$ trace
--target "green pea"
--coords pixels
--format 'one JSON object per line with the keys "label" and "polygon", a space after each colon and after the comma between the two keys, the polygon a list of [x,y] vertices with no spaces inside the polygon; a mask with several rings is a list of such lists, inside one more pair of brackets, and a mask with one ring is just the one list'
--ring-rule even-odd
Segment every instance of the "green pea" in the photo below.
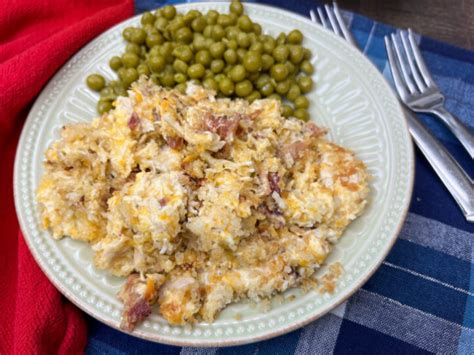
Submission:
{"label": "green pea", "polygon": [[133,33],[134,29],[133,27],[128,27],[123,30],[122,35],[125,40],[130,41],[131,39],[132,31]]}
{"label": "green pea", "polygon": [[163,44],[164,40],[162,36],[159,32],[155,32],[148,35],[146,39],[146,44],[148,48],[151,48],[155,46]]}
{"label": "green pea", "polygon": [[187,81],[187,76],[185,74],[181,73],[175,73],[174,76],[174,81],[177,83],[183,83]]}
{"label": "green pea", "polygon": [[305,73],[309,75],[312,75],[314,71],[314,67],[313,66],[308,60],[304,60],[301,64],[300,69]]}
{"label": "green pea", "polygon": [[206,26],[207,23],[204,17],[197,17],[192,21],[191,26],[192,29],[197,32],[202,32]]}
{"label": "green pea", "polygon": [[250,39],[246,33],[244,32],[240,32],[237,37],[237,42],[240,48],[248,48],[250,45]]}
{"label": "green pea", "polygon": [[183,19],[186,24],[186,25],[190,25],[193,21],[193,20],[197,18],[202,17],[202,14],[197,10],[191,10],[186,14],[184,15]]}
{"label": "green pea", "polygon": [[273,38],[268,38],[270,39],[266,39],[263,43],[263,51],[267,54],[272,54],[274,49],[275,49],[275,42]]}
{"label": "green pea", "polygon": [[237,0],[233,0],[230,5],[229,8],[230,12],[235,14],[238,16],[240,16],[243,12],[243,5]]}
{"label": "green pea", "polygon": [[148,65],[151,71],[154,72],[158,72],[162,71],[165,68],[166,62],[162,55],[158,55],[148,58]]}
{"label": "green pea", "polygon": [[307,93],[307,92],[311,91],[311,90],[313,86],[313,82],[311,78],[312,77],[304,76],[300,76],[297,80],[299,88],[300,88],[303,93]]}
{"label": "green pea", "polygon": [[204,76],[205,72],[205,70],[204,66],[200,63],[197,63],[190,66],[189,66],[187,74],[192,79],[198,79]]}
{"label": "green pea", "polygon": [[297,97],[301,95],[301,91],[298,85],[292,84],[286,96],[288,100],[292,101],[296,100]]}
{"label": "green pea", "polygon": [[188,65],[183,61],[179,59],[176,59],[173,63],[173,69],[177,72],[181,73],[186,74],[188,69]]}
{"label": "green pea", "polygon": [[252,73],[249,73],[247,77],[251,82],[254,82],[258,80],[260,73],[261,72],[256,72]]}
{"label": "green pea", "polygon": [[196,53],[195,58],[194,58],[196,63],[200,63],[201,64],[205,67],[208,67],[210,64],[212,60],[212,57],[209,51],[207,50],[201,50]]}
{"label": "green pea", "polygon": [[304,58],[304,49],[300,46],[294,46],[291,48],[290,55],[290,61],[295,64],[299,64]]}
{"label": "green pea", "polygon": [[212,27],[211,38],[216,41],[220,41],[225,35],[225,31],[223,27],[221,25],[217,24]]}
{"label": "green pea", "polygon": [[276,100],[281,102],[282,100],[281,96],[275,93],[274,93],[270,95],[266,98]]}
{"label": "green pea", "polygon": [[178,29],[177,29],[174,35],[175,40],[178,42],[188,44],[193,40],[193,34],[190,28],[186,27],[182,27]]}
{"label": "green pea", "polygon": [[160,55],[160,49],[162,49],[158,46],[154,46],[156,47],[151,48],[149,51],[147,56],[148,58],[152,56]]}
{"label": "green pea", "polygon": [[169,20],[173,19],[176,15],[176,9],[174,6],[170,5],[167,5],[162,8],[162,14],[165,18]]}
{"label": "green pea", "polygon": [[262,87],[268,83],[271,83],[271,77],[267,74],[264,73],[264,74],[259,75],[258,79],[255,82],[256,87],[260,90]]}
{"label": "green pea", "polygon": [[276,46],[272,53],[272,54],[274,58],[277,62],[285,62],[289,55],[289,50],[287,46],[285,45],[280,44]]}
{"label": "green pea", "polygon": [[241,30],[245,32],[249,32],[253,30],[253,24],[250,18],[246,15],[243,15],[239,17],[237,22],[238,26]]}
{"label": "green pea", "polygon": [[259,42],[255,42],[250,46],[249,50],[252,51],[262,54],[263,52],[263,44]]}
{"label": "green pea", "polygon": [[215,43],[213,39],[211,38],[206,38],[205,41],[205,48],[203,49],[207,49],[210,48],[211,45]]}
{"label": "green pea", "polygon": [[159,50],[159,54],[166,60],[169,58],[171,61],[173,60],[172,55],[174,49],[173,45],[169,42],[166,42],[161,46]]}
{"label": "green pea", "polygon": [[225,66],[225,67],[223,71],[224,74],[228,76],[228,75],[233,68],[233,66],[232,65],[229,65]]}
{"label": "green pea", "polygon": [[140,56],[141,52],[140,46],[134,43],[130,43],[128,44],[127,45],[125,51],[129,53],[133,53]]}
{"label": "green pea", "polygon": [[212,25],[216,23],[218,18],[219,14],[217,11],[213,10],[209,10],[207,14],[206,13],[207,23],[211,25]]}
{"label": "green pea", "polygon": [[112,102],[109,100],[102,100],[102,99],[98,101],[97,106],[97,110],[99,113],[100,114],[104,114],[111,110],[113,108],[112,106]]}
{"label": "green pea", "polygon": [[199,34],[196,34],[193,40],[193,43],[192,43],[195,50],[198,51],[206,48],[206,39],[203,35]]}
{"label": "green pea", "polygon": [[102,99],[113,100],[116,98],[116,95],[112,87],[104,87],[100,92],[100,96]]}
{"label": "green pea", "polygon": [[289,61],[285,61],[287,62],[283,63],[287,69],[288,70],[288,74],[291,75],[296,73],[297,69],[295,65]]}
{"label": "green pea", "polygon": [[126,87],[128,88],[130,85],[131,84],[138,79],[138,73],[136,69],[134,68],[126,68],[121,79],[125,86]]}
{"label": "green pea", "polygon": [[102,90],[105,86],[105,81],[104,77],[98,74],[90,74],[86,79],[86,83],[87,85],[91,90],[98,91]]}
{"label": "green pea", "polygon": [[294,101],[295,108],[300,109],[306,109],[309,107],[309,103],[308,99],[304,96],[298,96]]}
{"label": "green pea", "polygon": [[220,14],[217,19],[217,24],[220,25],[225,28],[232,25],[232,19],[229,15],[225,14]]}
{"label": "green pea", "polygon": [[260,71],[262,68],[262,58],[260,54],[256,52],[250,51],[246,53],[246,54],[243,61],[243,64],[246,70],[252,73]]}
{"label": "green pea", "polygon": [[303,39],[303,35],[302,34],[299,30],[295,29],[290,32],[287,37],[288,43],[293,44],[299,44],[301,43]]}
{"label": "green pea", "polygon": [[283,64],[279,63],[274,65],[273,65],[270,70],[270,73],[273,79],[274,78],[278,82],[286,79],[288,75],[288,68]]}
{"label": "green pea", "polygon": [[262,32],[262,28],[260,24],[254,23],[253,26],[253,30],[255,34],[260,35]]}
{"label": "green pea", "polygon": [[204,80],[202,84],[203,84],[203,87],[209,90],[212,90],[216,92],[219,90],[219,86],[217,82],[212,78],[208,78]]}
{"label": "green pea", "polygon": [[237,50],[238,46],[238,44],[236,39],[232,39],[228,41],[227,42],[226,44],[229,49]]}
{"label": "green pea", "polygon": [[276,44],[278,45],[282,45],[286,43],[286,35],[284,33],[280,33],[277,38],[276,40]]}
{"label": "green pea", "polygon": [[172,53],[175,57],[185,62],[188,62],[192,60],[193,58],[193,53],[189,46],[185,45],[182,45],[175,48]]}
{"label": "green pea", "polygon": [[125,67],[130,68],[134,68],[138,66],[139,62],[139,58],[136,54],[127,52],[122,55],[122,62]]}
{"label": "green pea", "polygon": [[310,59],[312,55],[311,50],[307,49],[309,48],[304,48],[304,59],[308,60]]}
{"label": "green pea", "polygon": [[293,116],[299,119],[304,121],[308,121],[309,119],[309,114],[307,110],[299,108],[294,111]]}
{"label": "green pea", "polygon": [[141,47],[140,45],[140,53],[138,55],[141,59],[145,59],[147,56],[149,50],[146,45],[142,45]]}
{"label": "green pea", "polygon": [[148,24],[152,24],[154,23],[156,19],[154,15],[150,12],[146,11],[148,12],[144,12],[141,18],[141,24],[144,25]]}
{"label": "green pea", "polygon": [[267,54],[263,54],[262,57],[262,69],[265,71],[269,70],[274,64],[274,60],[273,57]]}
{"label": "green pea", "polygon": [[173,87],[175,83],[174,76],[174,74],[169,72],[165,72],[160,75],[160,81],[162,85],[162,86],[169,87]]}
{"label": "green pea", "polygon": [[290,88],[291,84],[289,80],[283,80],[285,81],[278,82],[275,88],[275,90],[278,94],[282,95],[286,95]]}
{"label": "green pea", "polygon": [[139,76],[144,75],[149,76],[150,72],[149,66],[143,63],[137,66],[137,72]]}
{"label": "green pea", "polygon": [[237,54],[235,50],[231,49],[227,49],[224,53],[224,58],[226,63],[229,64],[233,65],[234,64],[237,62]]}
{"label": "green pea", "polygon": [[128,94],[123,82],[114,80],[110,82],[110,86],[113,90],[115,94],[115,96],[128,96]]}
{"label": "green pea", "polygon": [[214,78],[214,74],[210,69],[206,69],[205,72],[205,73],[203,78],[205,79]]}
{"label": "green pea", "polygon": [[146,37],[146,32],[141,28],[135,28],[131,34],[130,41],[133,43],[140,45],[145,43]]}
{"label": "green pea", "polygon": [[234,92],[234,85],[232,81],[228,78],[227,77],[223,77],[218,83],[219,83],[219,88],[220,92],[226,96],[229,96],[233,94]]}
{"label": "green pea", "polygon": [[114,56],[110,59],[109,64],[109,66],[115,71],[116,71],[120,68],[121,68],[123,64],[120,57],[116,56]]}
{"label": "green pea", "polygon": [[218,83],[225,78],[227,77],[224,74],[220,73],[221,74],[217,74],[214,78],[214,80]]}
{"label": "green pea", "polygon": [[230,40],[233,39],[237,40],[238,35],[240,32],[238,28],[236,27],[230,27],[225,30],[227,31],[226,38]]}
{"label": "green pea", "polygon": [[259,89],[261,90],[259,90],[262,95],[266,97],[270,96],[274,92],[274,88],[272,84],[269,82],[268,82]]}
{"label": "green pea", "polygon": [[209,48],[209,51],[212,57],[215,58],[222,58],[223,55],[226,49],[226,47],[224,43],[222,42],[215,42],[217,43],[213,43]]}
{"label": "green pea", "polygon": [[154,84],[155,83],[156,85],[160,85],[159,74],[155,73],[152,73],[150,77]]}
{"label": "green pea", "polygon": [[169,24],[167,28],[168,31],[173,34],[178,30],[181,28],[186,27],[186,23],[184,21],[182,17],[176,17],[176,18],[172,20]]}
{"label": "green pea", "polygon": [[211,71],[214,73],[219,73],[224,69],[225,65],[224,61],[220,59],[215,59],[211,62],[210,67]]}
{"label": "green pea", "polygon": [[154,27],[158,30],[162,32],[164,32],[169,23],[167,19],[163,17],[158,17],[154,23]]}
{"label": "green pea", "polygon": [[153,24],[145,24],[144,26],[143,24],[143,29],[144,29],[147,35],[149,35],[153,33],[157,33],[157,31]]}
{"label": "green pea", "polygon": [[176,91],[177,90],[182,94],[184,95],[186,93],[186,89],[187,87],[186,83],[182,83],[175,86]]}
{"label": "green pea", "polygon": [[252,102],[261,98],[261,96],[260,92],[256,91],[253,91],[251,94],[246,97],[246,99],[248,102]]}
{"label": "green pea", "polygon": [[284,105],[281,105],[281,111],[283,116],[288,118],[289,117],[293,115],[293,111],[292,107],[286,104],[282,104]]}
{"label": "green pea", "polygon": [[247,52],[246,50],[242,48],[239,48],[236,50],[238,61],[242,63]]}
{"label": "green pea", "polygon": [[258,42],[258,37],[255,33],[251,32],[252,33],[248,33],[248,36],[250,40],[250,43],[253,44],[257,42]]}
{"label": "green pea", "polygon": [[[237,82],[239,82],[245,79],[247,73],[246,72],[246,68],[245,70],[244,66],[239,64],[239,65],[234,66],[230,71],[229,73],[229,77],[232,81]],[[243,96],[247,96],[248,94],[247,95],[243,95]]]}
{"label": "green pea", "polygon": [[251,94],[253,89],[253,87],[252,83],[248,80],[244,80],[240,82],[238,82],[235,86],[235,92],[237,96],[241,97],[245,97]]}
{"label": "green pea", "polygon": [[203,31],[203,33],[204,37],[209,38],[211,38],[212,34],[213,25],[208,25],[208,27],[207,25]]}

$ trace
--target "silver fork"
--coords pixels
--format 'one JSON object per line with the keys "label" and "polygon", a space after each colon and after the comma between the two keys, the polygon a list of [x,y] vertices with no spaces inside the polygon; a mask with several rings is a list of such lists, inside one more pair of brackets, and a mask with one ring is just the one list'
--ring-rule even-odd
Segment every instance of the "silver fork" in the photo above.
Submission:
{"label": "silver fork", "polygon": [[416,112],[430,113],[440,118],[457,138],[468,152],[473,160],[474,158],[474,135],[464,126],[460,120],[449,112],[445,107],[444,103],[445,99],[443,95],[433,79],[426,65],[414,38],[412,31],[409,28],[408,31],[401,31],[398,35],[394,33],[389,37],[385,35],[385,43],[392,53],[391,60],[392,73],[395,85],[401,99],[409,108]]}
{"label": "silver fork", "polygon": [[[468,222],[474,222],[474,189],[473,184],[470,178],[438,140],[420,123],[412,112],[403,107],[409,130],[414,141],[425,156],[431,165],[460,207]],[[342,37],[356,48],[358,48],[340,13],[337,3],[333,2],[333,6],[325,5],[324,8],[318,7],[316,11],[310,10],[310,16],[312,21],[320,25]],[[388,46],[386,51],[389,52]]]}

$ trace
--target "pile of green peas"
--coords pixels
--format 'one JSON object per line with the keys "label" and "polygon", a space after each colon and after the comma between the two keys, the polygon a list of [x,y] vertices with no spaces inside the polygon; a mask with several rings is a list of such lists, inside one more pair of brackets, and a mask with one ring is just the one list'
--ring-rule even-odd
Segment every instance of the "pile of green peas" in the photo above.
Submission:
{"label": "pile of green peas", "polygon": [[305,95],[314,87],[311,75],[315,69],[310,62],[311,52],[302,46],[303,36],[297,28],[286,34],[281,32],[276,38],[263,34],[261,26],[250,19],[243,11],[243,5],[237,0],[230,2],[230,12],[226,15],[210,9],[205,15],[196,10],[191,10],[184,14],[179,14],[174,6],[168,5],[158,9],[155,13],[145,12],[141,18],[141,27],[127,27],[123,32],[123,36],[127,43],[125,51],[122,55],[112,57],[109,62],[110,67],[117,73],[118,79],[107,82],[100,74],[92,74],[87,77],[86,82],[89,88],[100,93],[97,109],[100,114],[107,112],[112,108],[112,102],[119,96],[127,96],[127,90],[141,75],[145,75],[158,85],[174,88],[184,93],[186,89],[186,82],[193,81],[215,91],[219,97],[244,98],[250,102],[262,98],[271,98],[283,101],[282,112],[285,117],[293,116],[303,120],[309,120],[308,110],[309,102]]}

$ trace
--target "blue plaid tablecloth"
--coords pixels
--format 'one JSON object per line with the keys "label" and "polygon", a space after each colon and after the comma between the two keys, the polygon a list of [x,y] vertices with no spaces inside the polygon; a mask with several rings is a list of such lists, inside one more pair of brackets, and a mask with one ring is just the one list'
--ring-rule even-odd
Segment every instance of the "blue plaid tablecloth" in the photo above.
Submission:
{"label": "blue plaid tablecloth", "polygon": [[[378,353],[384,354],[415,353],[474,354],[474,226],[466,222],[455,202],[418,149],[416,155],[416,177],[412,201],[406,222],[393,249],[377,272],[355,295],[342,305],[325,316],[303,328],[267,341],[232,348],[183,348],[158,344],[138,339],[115,330],[89,317],[89,339],[86,350],[87,354],[144,354],[148,353],[167,354],[277,354]],[[418,37],[419,43],[425,59],[436,81],[445,94],[447,107],[474,130],[474,53],[423,37]],[[357,42],[365,53],[386,77],[390,77],[383,40],[383,36],[394,31],[394,28],[351,13],[345,13]],[[473,178],[474,164],[457,141],[443,125],[433,118],[423,115],[422,120],[441,141]],[[309,0],[267,0],[262,2],[287,9],[306,16],[319,3]],[[182,1],[135,0],[137,13],[156,8],[166,3],[177,3]]]}

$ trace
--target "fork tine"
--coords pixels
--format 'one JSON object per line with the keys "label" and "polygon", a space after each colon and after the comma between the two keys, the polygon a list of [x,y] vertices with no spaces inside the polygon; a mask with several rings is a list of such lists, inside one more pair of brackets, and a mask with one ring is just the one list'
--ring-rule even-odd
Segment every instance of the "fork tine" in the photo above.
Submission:
{"label": "fork tine", "polygon": [[408,38],[414,55],[416,60],[415,61],[423,78],[425,82],[428,87],[436,87],[436,86],[435,82],[431,76],[420,51],[418,45],[417,45],[411,29],[409,27],[408,32]]}
{"label": "fork tine", "polygon": [[423,80],[420,76],[418,69],[416,66],[414,56],[413,58],[412,50],[408,43],[407,35],[407,31],[401,31],[400,36],[403,45],[408,61],[410,67],[411,73],[415,81],[419,91],[423,92],[426,87],[426,85]]}
{"label": "fork tine", "polygon": [[395,50],[396,55],[398,59],[398,63],[402,73],[404,79],[409,91],[413,94],[414,93],[416,93],[416,89],[412,80],[408,73],[406,64],[406,60],[403,55],[398,43],[396,35],[393,32],[391,36],[392,40],[392,43]]}
{"label": "fork tine", "polygon": [[330,24],[326,21],[323,11],[322,11],[321,7],[317,7],[317,12],[319,16],[320,22],[323,26],[325,28],[331,30],[331,28]]}
{"label": "fork tine", "polygon": [[342,37],[343,35],[339,27],[333,12],[330,6],[326,4],[324,7],[325,7],[326,13],[328,17],[332,27],[334,33]]}
{"label": "fork tine", "polygon": [[392,40],[387,36],[384,37],[385,45],[389,62],[389,66],[394,80],[395,86],[398,92],[402,99],[408,95],[407,88],[406,90],[405,84],[402,78],[399,70],[398,65],[393,48]]}
{"label": "fork tine", "polygon": [[346,24],[340,12],[338,7],[337,2],[333,2],[333,11],[336,18],[339,26],[342,32],[345,39],[350,43],[355,46],[356,44],[353,38],[351,33],[348,29]]}
{"label": "fork tine", "polygon": [[316,14],[312,8],[310,11],[310,17],[312,22],[316,23],[321,24],[321,23],[316,15]]}

